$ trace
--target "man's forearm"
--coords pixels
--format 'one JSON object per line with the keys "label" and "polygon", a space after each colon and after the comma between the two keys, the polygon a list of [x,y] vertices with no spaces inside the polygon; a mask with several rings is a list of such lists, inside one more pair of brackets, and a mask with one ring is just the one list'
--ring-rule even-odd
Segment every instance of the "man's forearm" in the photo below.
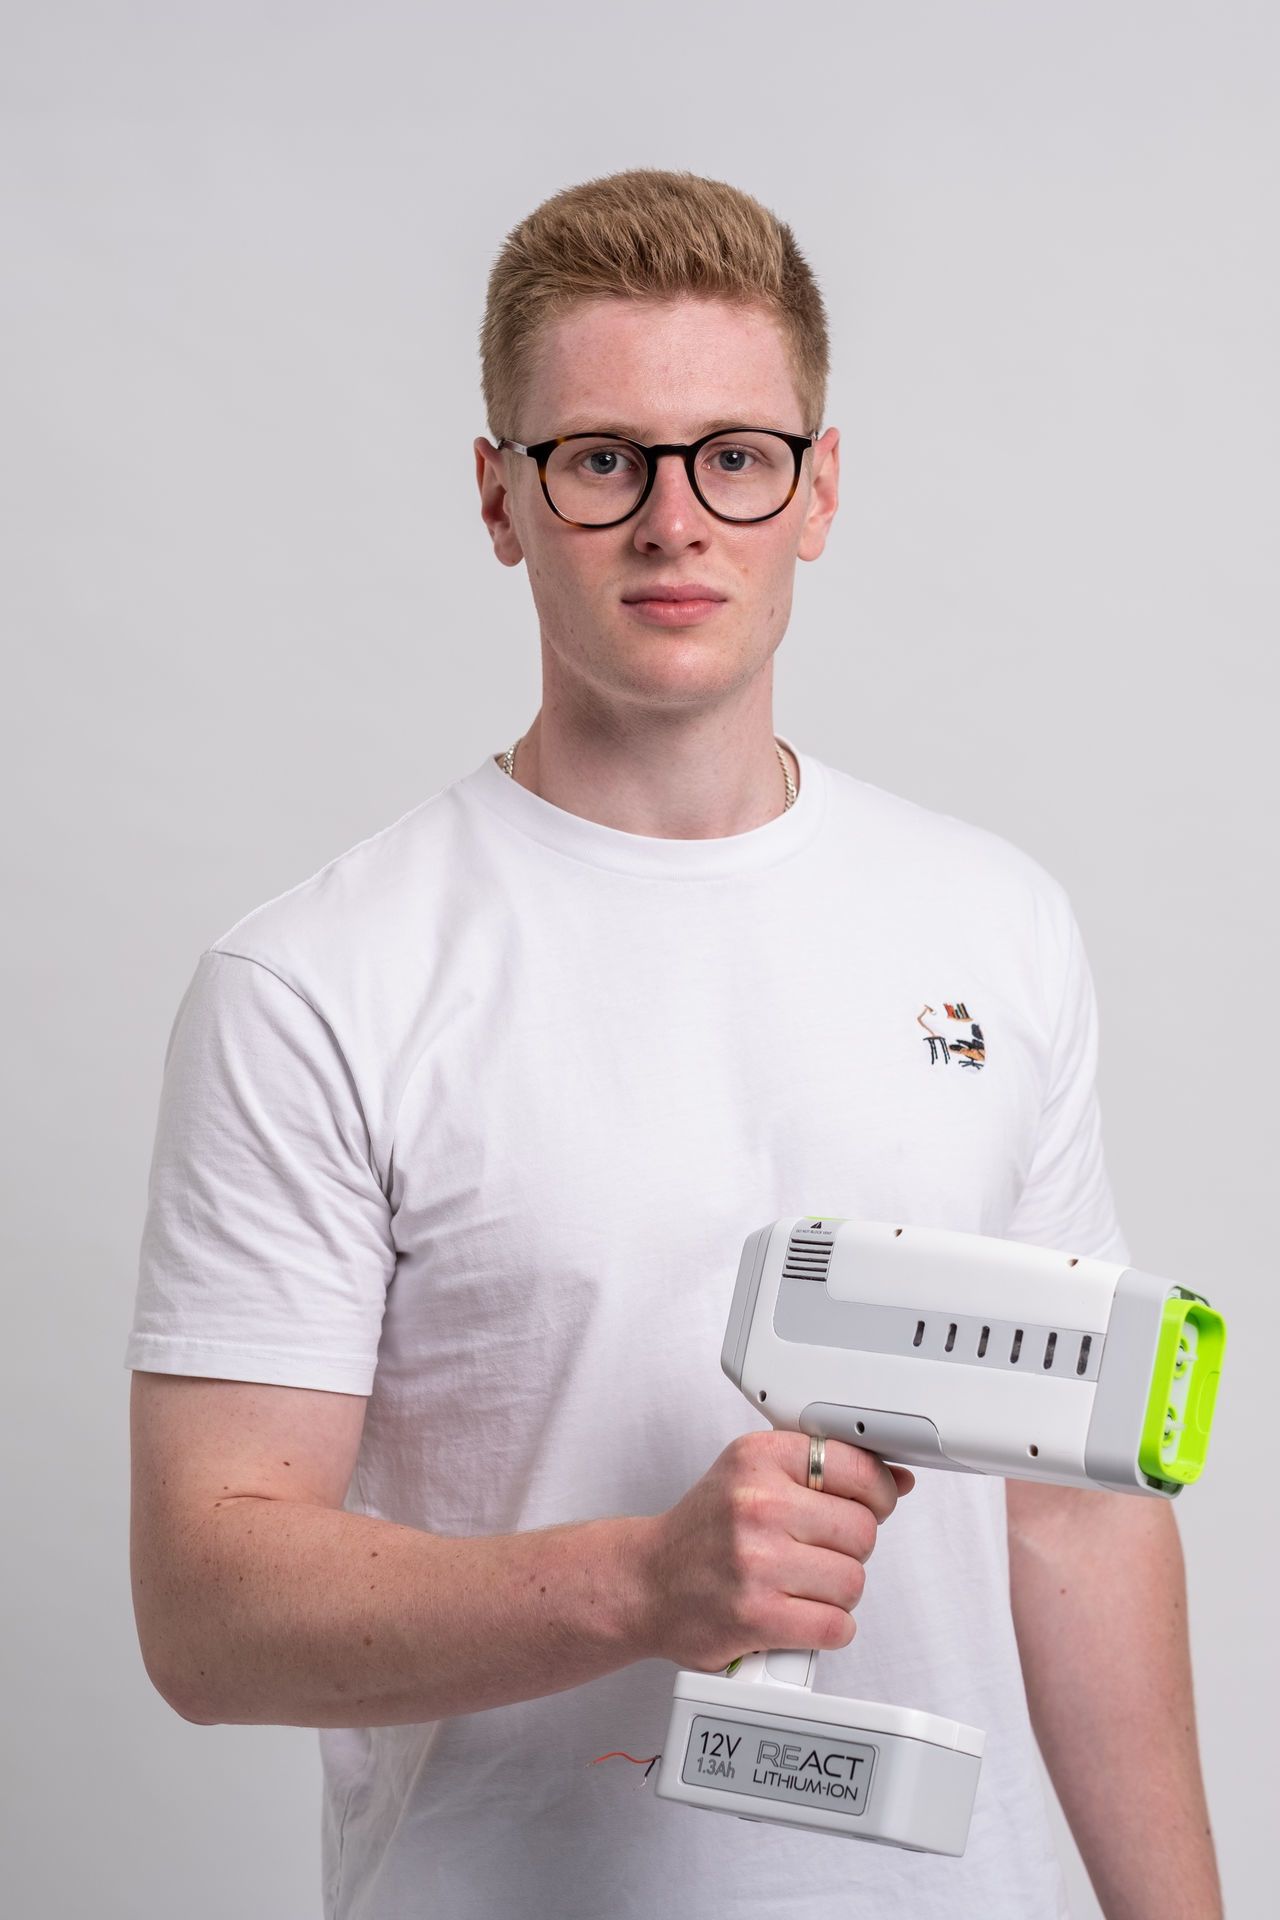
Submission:
{"label": "man's forearm", "polygon": [[152,1677],[175,1709],[194,1722],[315,1726],[385,1725],[420,1722],[554,1693],[601,1676],[644,1656],[640,1571],[648,1519],[611,1518],[503,1536],[454,1539],[329,1507],[248,1497],[223,1503],[167,1563],[167,1592],[135,1595]]}
{"label": "man's forearm", "polygon": [[1049,1489],[1060,1497],[1020,1525],[1011,1497],[1009,1532],[1011,1601],[1033,1725],[1051,1777],[1107,1920],[1218,1920],[1221,1897],[1198,1755],[1187,1628],[1184,1564],[1173,1509],[1163,1501],[1089,1490]]}

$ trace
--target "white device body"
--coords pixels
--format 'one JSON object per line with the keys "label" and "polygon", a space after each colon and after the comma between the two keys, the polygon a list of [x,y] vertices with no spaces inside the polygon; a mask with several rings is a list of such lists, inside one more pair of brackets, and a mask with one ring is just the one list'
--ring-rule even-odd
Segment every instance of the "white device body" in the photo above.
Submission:
{"label": "white device body", "polygon": [[842,1438],[896,1463],[1175,1496],[1180,1485],[1151,1479],[1137,1467],[1138,1441],[1164,1301],[1187,1290],[1124,1265],[975,1234],[806,1216],[777,1222],[749,1236],[744,1248],[722,1356],[722,1368],[775,1427]]}
{"label": "white device body", "polygon": [[[979,1472],[1173,1498],[1181,1485],[1143,1471],[1137,1457],[1164,1306],[1170,1296],[1201,1299],[1169,1282],[1120,1264],[973,1234],[807,1215],[761,1227],[744,1244],[722,1355],[724,1371],[775,1427],[846,1440],[911,1468]],[[920,1851],[963,1854],[979,1776],[984,1734],[940,1715],[811,1692],[817,1655],[803,1650],[755,1652],[716,1675],[680,1670],[656,1787],[659,1796],[744,1817],[804,1826]]]}

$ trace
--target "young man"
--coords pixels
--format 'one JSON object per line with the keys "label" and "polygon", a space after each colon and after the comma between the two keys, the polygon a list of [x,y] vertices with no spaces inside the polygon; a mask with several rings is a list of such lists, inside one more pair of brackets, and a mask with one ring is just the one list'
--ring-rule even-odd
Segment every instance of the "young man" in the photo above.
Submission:
{"label": "young man", "polygon": [[[795,561],[820,556],[837,504],[838,434],[822,429],[827,348],[821,297],[788,229],[742,192],[690,176],[637,171],[558,194],[512,233],[492,273],[482,352],[492,438],[475,443],[483,517],[499,561],[527,566],[541,631],[543,704],[521,739],[228,931],[200,958],[168,1048],[134,1331],[136,1609],[148,1672],[188,1720],[317,1726],[325,1759],[324,1912],[334,1916],[646,1920],[670,1910],[903,1920],[1052,1920],[1066,1909],[1034,1764],[1034,1726],[1108,1915],[1208,1920],[1220,1910],[1194,1738],[1179,1545],[1170,1507],[974,1476],[907,1473],[833,1441],[823,1491],[808,1489],[802,1436],[756,1430],[717,1362],[740,1245],[756,1225],[810,1208],[995,1234],[1125,1260],[1104,1166],[1094,1080],[1097,1023],[1088,966],[1063,888],[1013,845],[829,768],[772,732],[772,658],[788,623]],[[677,1662],[711,1671],[756,1646],[823,1648],[822,1688],[950,1714],[989,1733],[967,1854],[948,1860],[735,1821],[660,1802],[626,1759],[659,1751]]]}

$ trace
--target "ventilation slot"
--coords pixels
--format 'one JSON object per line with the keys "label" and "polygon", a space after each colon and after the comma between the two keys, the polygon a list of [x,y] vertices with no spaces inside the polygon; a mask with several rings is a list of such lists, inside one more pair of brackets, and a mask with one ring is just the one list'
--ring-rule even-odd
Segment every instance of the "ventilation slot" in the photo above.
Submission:
{"label": "ventilation slot", "polygon": [[[1066,1381],[1094,1375],[1101,1354],[1102,1336],[1071,1329],[997,1321],[983,1322],[976,1316],[948,1316],[944,1310],[903,1308],[873,1308],[848,1344],[868,1352],[915,1353],[936,1363],[985,1367],[989,1371],[1015,1370]],[[811,1338],[797,1323],[797,1337]]]}
{"label": "ventilation slot", "polygon": [[784,1269],[784,1278],[820,1282],[825,1281],[834,1249],[834,1240],[809,1241],[795,1234],[789,1243]]}

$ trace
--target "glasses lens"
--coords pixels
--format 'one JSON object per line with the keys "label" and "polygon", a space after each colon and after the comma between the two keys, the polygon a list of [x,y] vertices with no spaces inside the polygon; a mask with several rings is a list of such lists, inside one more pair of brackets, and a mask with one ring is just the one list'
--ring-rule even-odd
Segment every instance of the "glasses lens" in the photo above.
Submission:
{"label": "glasses lens", "polygon": [[[647,471],[643,457],[628,441],[608,436],[573,438],[553,449],[546,466],[546,486],[558,514],[581,525],[605,525],[622,519],[635,507],[644,489]],[[697,485],[707,505],[728,519],[755,520],[776,512],[786,503],[795,479],[794,452],[783,438],[762,430],[719,435],[700,450],[696,463]]]}
{"label": "glasses lens", "polygon": [[695,467],[698,487],[708,504],[718,513],[734,519],[753,520],[774,513],[786,503],[795,477],[795,459],[791,447],[781,437],[761,431],[724,434],[707,443],[698,454]]}
{"label": "glasses lens", "polygon": [[603,525],[622,518],[635,506],[644,488],[647,470],[643,456],[625,441],[605,436],[573,439],[556,447],[547,461],[545,482],[556,511],[567,519],[583,525]]}

